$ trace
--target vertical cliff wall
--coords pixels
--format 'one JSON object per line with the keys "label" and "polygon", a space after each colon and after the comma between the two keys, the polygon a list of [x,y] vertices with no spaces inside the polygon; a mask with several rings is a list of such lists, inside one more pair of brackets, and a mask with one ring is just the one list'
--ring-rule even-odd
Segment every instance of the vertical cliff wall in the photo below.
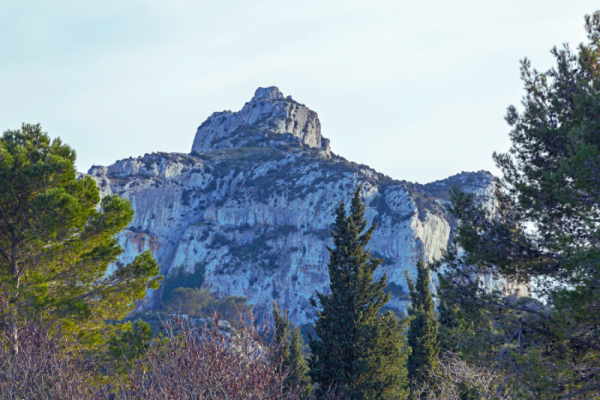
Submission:
{"label": "vertical cliff wall", "polygon": [[[182,271],[204,271],[204,286],[216,297],[244,296],[260,310],[269,308],[274,300],[290,311],[290,318],[295,324],[311,322],[316,312],[308,303],[315,291],[328,292],[327,245],[332,245],[328,229],[334,220],[334,208],[340,201],[347,202],[355,189],[361,185],[369,223],[380,223],[370,245],[371,252],[386,259],[377,272],[377,278],[387,273],[392,300],[389,307],[401,311],[406,310],[407,290],[404,271],[416,276],[415,261],[421,249],[428,259],[438,258],[447,245],[452,223],[445,210],[450,185],[455,184],[477,195],[480,200],[489,203],[493,189],[493,177],[488,172],[466,173],[426,185],[394,180],[366,166],[353,163],[331,153],[328,140],[322,137],[317,114],[302,105],[284,97],[277,88],[258,89],[254,98],[237,113],[227,112],[214,114],[198,128],[191,154],[158,153],[122,160],[108,167],[93,166],[88,173],[96,179],[103,194],[115,193],[130,200],[136,212],[134,221],[119,237],[125,251],[122,261],[127,262],[147,248],[154,253],[167,276]],[[161,290],[149,293],[140,308],[150,309],[160,306]]]}

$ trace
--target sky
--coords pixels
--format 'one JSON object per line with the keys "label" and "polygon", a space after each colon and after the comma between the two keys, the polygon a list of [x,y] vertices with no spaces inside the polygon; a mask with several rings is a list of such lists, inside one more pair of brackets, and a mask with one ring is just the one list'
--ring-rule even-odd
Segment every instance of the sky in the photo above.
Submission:
{"label": "sky", "polygon": [[85,172],[93,165],[108,165],[120,159],[157,151],[189,153],[197,127],[215,111],[238,110],[251,99],[257,87],[274,86],[318,113],[323,135],[331,140],[332,151],[354,162],[366,164],[396,179],[427,183],[465,171],[488,170],[499,175],[491,157],[494,151],[506,152],[510,145],[504,115],[508,104],[519,105],[523,93],[519,70],[521,60],[526,56],[539,71],[554,66],[550,48],[568,43],[573,47],[586,40],[582,17],[600,9],[598,1],[506,0],[431,0],[417,1],[391,0],[310,0],[302,1],[171,0],[35,1],[0,1],[0,130],[18,129],[23,122],[41,124],[51,137],[59,137],[78,152],[77,169]]}

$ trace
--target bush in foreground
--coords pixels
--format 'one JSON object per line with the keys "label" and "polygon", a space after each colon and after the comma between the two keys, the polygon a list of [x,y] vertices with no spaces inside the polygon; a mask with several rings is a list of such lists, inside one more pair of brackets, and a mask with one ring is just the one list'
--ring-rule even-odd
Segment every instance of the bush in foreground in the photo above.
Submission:
{"label": "bush in foreground", "polygon": [[107,386],[98,384],[97,376],[89,364],[84,361],[80,354],[75,354],[62,334],[52,334],[48,328],[33,324],[29,324],[20,333],[18,354],[13,353],[13,337],[4,336],[0,345],[0,399],[25,399],[56,400],[60,399],[85,400],[107,399],[109,394]]}
{"label": "bush in foreground", "polygon": [[294,388],[286,389],[284,384],[287,376],[287,371],[278,371],[277,366],[270,362],[271,354],[277,349],[266,344],[257,328],[250,324],[242,323],[240,328],[234,333],[226,332],[216,319],[206,324],[197,324],[185,318],[173,318],[164,324],[165,336],[162,342],[153,347],[133,365],[128,375],[131,384],[122,390],[122,397],[128,399],[142,398],[147,399],[163,398],[188,399],[298,399],[298,393]]}
{"label": "bush in foreground", "polygon": [[[168,320],[163,324],[163,335],[151,345],[145,353],[133,360],[125,360],[126,369],[100,372],[95,366],[98,360],[85,358],[85,352],[75,351],[65,337],[54,330],[36,323],[29,323],[21,333],[19,353],[15,355],[10,335],[0,337],[0,398],[5,399],[75,400],[124,399],[196,399],[281,400],[304,399],[303,388],[290,386],[290,371],[273,362],[273,355],[280,350],[277,345],[265,340],[269,335],[268,331],[240,321],[240,328],[232,331],[215,318],[202,324],[190,319],[176,317]],[[331,391],[325,398],[331,400],[341,399]]]}

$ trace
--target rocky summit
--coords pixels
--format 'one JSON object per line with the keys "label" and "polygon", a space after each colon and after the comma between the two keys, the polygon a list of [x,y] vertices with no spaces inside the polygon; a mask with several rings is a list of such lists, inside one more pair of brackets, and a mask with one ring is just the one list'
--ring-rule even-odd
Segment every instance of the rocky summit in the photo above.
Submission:
{"label": "rocky summit", "polygon": [[[129,262],[139,253],[148,249],[156,256],[167,278],[186,272],[203,276],[202,283],[215,297],[244,296],[259,311],[268,311],[273,301],[288,309],[291,321],[300,324],[311,322],[317,313],[308,301],[316,291],[328,292],[327,245],[332,246],[329,229],[334,220],[334,208],[340,201],[348,202],[354,190],[361,184],[369,224],[379,224],[370,244],[371,253],[385,260],[376,273],[377,278],[387,273],[391,296],[390,308],[397,311],[406,311],[407,291],[404,270],[416,276],[415,261],[422,250],[427,259],[436,259],[447,246],[453,223],[445,209],[449,187],[454,184],[475,195],[480,200],[492,208],[493,176],[487,172],[462,173],[443,180],[424,185],[393,179],[366,166],[351,162],[331,152],[328,139],[322,138],[320,120],[314,111],[284,95],[276,87],[258,88],[252,100],[237,112],[227,111],[213,114],[198,128],[190,153],[155,153],[119,161],[109,166],[94,166],[88,172],[97,182],[103,195],[114,193],[130,200],[136,212],[132,224],[118,236],[125,251],[120,262]],[[148,293],[140,309],[154,309],[161,305],[161,290]]]}
{"label": "rocky summit", "polygon": [[305,106],[293,100],[290,96],[284,97],[277,87],[258,88],[253,98],[238,112],[225,111],[214,113],[199,127],[191,150],[200,153],[251,146],[254,141],[259,140],[266,134],[289,134],[299,139],[302,144],[311,148],[322,149],[325,154],[329,155],[329,140],[322,138],[320,122],[316,113]]}

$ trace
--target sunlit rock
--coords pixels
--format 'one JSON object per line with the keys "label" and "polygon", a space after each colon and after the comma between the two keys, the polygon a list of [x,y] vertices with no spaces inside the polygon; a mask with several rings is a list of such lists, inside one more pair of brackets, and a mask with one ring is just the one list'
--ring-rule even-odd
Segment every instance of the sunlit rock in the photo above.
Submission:
{"label": "sunlit rock", "polygon": [[[169,275],[178,270],[194,271],[200,267],[206,271],[203,285],[216,297],[245,296],[258,311],[270,309],[273,300],[289,310],[290,320],[297,324],[311,322],[316,313],[308,302],[316,291],[328,292],[327,245],[332,246],[328,228],[334,221],[334,208],[340,201],[347,202],[360,184],[369,224],[379,223],[369,248],[377,256],[386,259],[376,273],[377,279],[387,272],[392,299],[389,306],[398,311],[406,311],[407,291],[404,270],[415,278],[417,257],[422,250],[428,260],[438,258],[447,245],[453,224],[445,209],[449,186],[456,184],[492,207],[493,177],[489,172],[463,173],[442,181],[421,185],[392,179],[365,166],[352,163],[330,152],[328,140],[323,138],[317,114],[271,87],[258,89],[253,99],[238,112],[215,113],[201,125],[195,137],[191,154],[157,153],[119,161],[108,167],[95,166],[88,172],[98,183],[103,195],[114,193],[130,200],[136,212],[133,223],[118,237],[125,250],[121,262],[129,262],[142,251],[150,249],[161,264],[163,274]],[[139,308],[151,309],[161,305],[160,288],[158,293],[150,293]]]}

